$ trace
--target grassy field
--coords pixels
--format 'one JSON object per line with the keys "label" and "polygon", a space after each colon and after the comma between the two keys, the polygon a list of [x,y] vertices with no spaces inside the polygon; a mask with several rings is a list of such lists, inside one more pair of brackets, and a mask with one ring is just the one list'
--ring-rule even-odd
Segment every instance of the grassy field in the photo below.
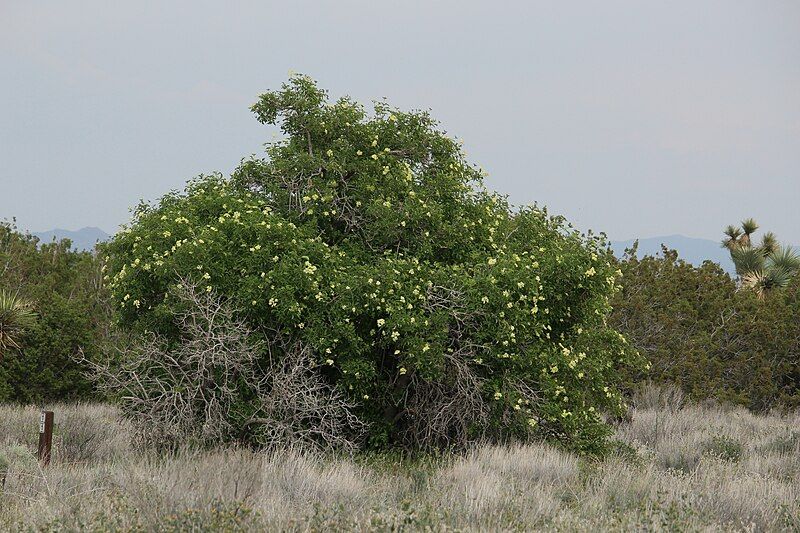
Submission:
{"label": "grassy field", "polygon": [[632,421],[616,428],[615,453],[603,461],[585,460],[545,445],[479,447],[466,455],[410,460],[382,456],[320,457],[293,451],[269,455],[238,449],[179,453],[165,458],[131,447],[130,429],[108,405],[57,405],[53,464],[41,470],[33,456],[38,430],[38,410],[34,407],[0,406],[0,530],[194,531],[281,530],[295,531],[478,530],[542,530],[565,531],[631,530],[744,530],[749,531],[800,530],[800,416],[755,416],[743,410],[706,406],[680,406],[652,395],[639,397]]}

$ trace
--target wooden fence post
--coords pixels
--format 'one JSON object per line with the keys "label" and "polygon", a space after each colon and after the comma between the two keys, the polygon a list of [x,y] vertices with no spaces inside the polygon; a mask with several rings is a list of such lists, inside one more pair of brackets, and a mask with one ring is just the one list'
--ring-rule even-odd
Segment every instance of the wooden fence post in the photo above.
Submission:
{"label": "wooden fence post", "polygon": [[38,455],[38,459],[43,466],[47,466],[50,462],[52,449],[52,437],[53,431],[54,413],[51,411],[45,411],[43,410],[40,417]]}

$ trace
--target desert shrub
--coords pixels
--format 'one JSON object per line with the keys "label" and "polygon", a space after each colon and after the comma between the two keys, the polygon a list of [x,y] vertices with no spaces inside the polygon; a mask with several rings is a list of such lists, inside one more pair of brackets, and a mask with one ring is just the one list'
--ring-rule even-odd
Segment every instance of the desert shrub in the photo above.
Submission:
{"label": "desert shrub", "polygon": [[743,457],[744,449],[741,443],[732,437],[725,435],[716,435],[702,444],[703,454],[727,461],[737,462]]}
{"label": "desert shrub", "polygon": [[261,357],[264,344],[242,319],[236,318],[235,309],[214,294],[199,290],[194,286],[184,282],[175,288],[172,295],[181,307],[175,317],[181,336],[172,343],[162,336],[150,333],[132,343],[123,357],[101,364],[89,362],[99,383],[111,397],[117,398],[125,415],[133,422],[137,437],[146,444],[161,448],[242,441],[265,447],[317,446],[340,449],[351,448],[361,435],[361,423],[351,412],[353,407],[340,391],[331,386],[316,373],[309,349],[299,341],[271,339],[270,348],[281,346],[281,358]]}
{"label": "desert shrub", "polygon": [[658,384],[648,381],[637,384],[633,389],[630,402],[633,407],[640,410],[648,409],[655,410],[663,410],[676,412],[683,408],[686,403],[685,394],[680,388],[670,383],[664,384]]}
{"label": "desert shrub", "polygon": [[37,238],[20,232],[13,224],[2,222],[0,226],[0,288],[19,295],[31,303],[36,316],[35,322],[22,337],[19,350],[15,350],[0,359],[0,401],[11,401],[27,403],[58,400],[89,398],[94,396],[91,384],[84,374],[84,369],[74,360],[81,350],[91,360],[100,355],[110,322],[110,314],[98,258],[91,253],[71,251],[69,240],[49,243],[39,243]]}
{"label": "desert shrub", "polygon": [[665,249],[662,257],[647,256],[639,260],[633,252],[618,263],[623,275],[623,290],[615,295],[610,321],[651,364],[649,369],[637,369],[626,377],[627,387],[632,391],[642,381],[676,385],[692,400],[712,399],[739,404],[760,411],[782,406],[789,407],[800,405],[800,308],[800,281],[796,279],[789,287],[771,292],[767,298],[760,299],[751,291],[739,291],[735,281],[716,264],[709,262],[697,267],[678,259],[677,252]]}
{"label": "desert shrub", "polygon": [[[124,329],[155,332],[166,341],[165,355],[180,336],[180,300],[172,292],[182,278],[236,306],[239,318],[263,340],[262,357],[284,362],[297,345],[308,351],[315,375],[357,404],[354,412],[370,429],[371,446],[397,445],[413,449],[466,444],[470,439],[550,438],[582,451],[600,450],[609,431],[599,412],[621,410],[622,401],[615,387],[620,367],[636,362],[636,356],[619,333],[605,324],[618,275],[602,238],[582,235],[563,220],[535,207],[511,208],[504,198],[483,190],[481,171],[467,162],[458,142],[448,138],[426,112],[403,112],[380,102],[371,116],[346,97],[332,103],[310,78],[294,77],[280,90],[264,94],[253,108],[260,121],[280,126],[286,138],[267,147],[268,158],[246,160],[229,181],[219,176],[204,176],[153,204],[140,204],[131,223],[107,246],[110,285]],[[244,412],[259,412],[262,408],[257,395],[240,397]],[[141,364],[159,365],[152,357]]]}
{"label": "desert shrub", "polygon": [[642,465],[644,461],[638,450],[633,446],[628,443],[618,439],[614,439],[610,441],[609,457],[615,457],[631,465]]}
{"label": "desert shrub", "polygon": [[780,455],[796,455],[800,454],[800,432],[792,430],[781,435],[777,435],[774,439],[769,442],[762,447],[762,451],[766,453],[772,453]]}

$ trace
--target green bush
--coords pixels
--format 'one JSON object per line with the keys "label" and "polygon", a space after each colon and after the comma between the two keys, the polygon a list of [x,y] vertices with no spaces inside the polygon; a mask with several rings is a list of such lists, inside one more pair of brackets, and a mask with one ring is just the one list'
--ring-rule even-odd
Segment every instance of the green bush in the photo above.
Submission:
{"label": "green bush", "polygon": [[19,350],[12,351],[0,360],[0,401],[31,403],[45,401],[89,398],[93,396],[93,388],[84,375],[84,369],[76,361],[81,352],[89,359],[98,358],[110,324],[110,314],[98,259],[92,253],[71,251],[69,240],[40,244],[37,238],[20,232],[12,224],[0,222],[0,287],[19,295],[32,303],[36,318],[35,323],[22,336]]}
{"label": "green bush", "polygon": [[665,249],[662,257],[637,258],[632,253],[618,263],[623,275],[624,290],[615,295],[610,324],[622,332],[633,346],[652,363],[649,370],[637,370],[627,376],[628,386],[632,388],[637,381],[649,380],[663,384],[676,384],[694,400],[714,399],[743,405],[760,412],[776,407],[791,407],[800,405],[800,293],[800,280],[796,279],[786,289],[777,289],[762,300],[751,290],[737,290],[736,282],[716,264],[709,262],[697,267],[678,259],[677,252]]}
{"label": "green bush", "polygon": [[182,279],[228,299],[270,346],[265,357],[282,358],[280,344],[270,345],[270,338],[292,338],[313,350],[316,372],[359,403],[358,417],[370,425],[371,446],[399,445],[410,448],[462,445],[473,438],[551,438],[582,451],[600,450],[609,432],[599,411],[619,411],[623,403],[614,386],[619,367],[634,363],[636,356],[619,333],[605,324],[618,275],[602,238],[581,235],[562,220],[534,207],[512,209],[503,197],[484,191],[480,171],[466,161],[458,143],[446,136],[426,112],[402,112],[379,102],[371,116],[346,97],[332,103],[310,78],[294,77],[279,91],[266,93],[253,108],[260,122],[279,125],[286,138],[267,147],[268,158],[246,160],[229,180],[211,175],[190,182],[184,192],[172,192],[153,205],[139,205],[132,222],[107,246],[110,285],[122,326],[175,338],[180,334],[174,320],[180,304],[169,293]]}
{"label": "green bush", "polygon": [[723,460],[733,462],[737,462],[742,458],[744,451],[742,444],[733,438],[726,435],[716,435],[709,440],[703,443],[703,454],[711,456]]}

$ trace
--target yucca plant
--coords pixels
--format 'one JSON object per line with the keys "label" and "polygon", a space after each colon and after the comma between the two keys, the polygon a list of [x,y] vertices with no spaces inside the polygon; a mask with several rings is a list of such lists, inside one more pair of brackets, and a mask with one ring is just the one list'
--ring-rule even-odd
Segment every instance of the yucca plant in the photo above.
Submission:
{"label": "yucca plant", "polygon": [[743,233],[739,240],[741,246],[751,246],[751,235],[755,233],[758,230],[759,226],[756,221],[752,218],[748,218],[743,221],[741,225]]}
{"label": "yucca plant", "polygon": [[777,238],[773,232],[767,232],[762,238],[761,244],[759,248],[765,257],[771,254],[778,252],[780,248]]}
{"label": "yucca plant", "polygon": [[741,277],[750,273],[764,271],[766,264],[766,259],[759,249],[748,247],[738,247],[731,250],[730,254],[735,266],[737,274]]}
{"label": "yucca plant", "polygon": [[722,246],[731,250],[732,250],[740,246],[739,240],[742,235],[742,230],[737,227],[732,225],[728,225],[724,232],[726,238],[722,242]]}
{"label": "yucca plant", "polygon": [[773,268],[785,270],[789,275],[794,275],[800,272],[800,257],[788,246],[778,247],[767,256],[767,263]]}
{"label": "yucca plant", "polygon": [[792,274],[784,268],[771,268],[768,270],[762,270],[749,272],[741,277],[742,286],[752,288],[759,299],[764,299],[769,292],[777,288],[785,287],[792,278]]}
{"label": "yucca plant", "polygon": [[23,333],[35,323],[36,316],[30,302],[21,297],[17,294],[13,294],[5,290],[0,289],[0,359],[13,350],[17,350],[21,348],[20,344]]}
{"label": "yucca plant", "polygon": [[759,298],[763,299],[767,293],[775,289],[787,286],[794,276],[800,274],[800,257],[788,246],[781,247],[774,233],[769,232],[764,235],[759,246],[753,248],[751,236],[759,227],[754,219],[750,218],[743,221],[740,228],[730,225],[722,232],[727,236],[722,242],[722,246],[729,249],[741,286],[753,289]]}

